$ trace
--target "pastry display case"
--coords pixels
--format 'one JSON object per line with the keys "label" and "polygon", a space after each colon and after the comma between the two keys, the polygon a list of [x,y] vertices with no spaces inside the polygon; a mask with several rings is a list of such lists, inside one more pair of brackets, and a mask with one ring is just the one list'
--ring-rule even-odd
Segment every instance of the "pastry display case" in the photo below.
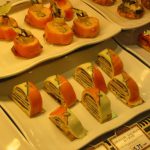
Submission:
{"label": "pastry display case", "polygon": [[[139,47],[138,38],[139,34],[150,29],[150,10],[144,8],[145,12],[142,18],[134,20],[127,19],[117,15],[116,9],[122,0],[118,0],[111,6],[103,6],[98,4],[91,0],[83,0],[69,1],[72,5],[74,12],[74,18],[81,11],[83,16],[83,10],[90,16],[97,18],[100,24],[100,30],[95,37],[85,38],[74,35],[71,43],[66,45],[49,44],[44,38],[44,33],[43,29],[36,28],[26,23],[24,19],[28,9],[31,5],[30,1],[23,1],[23,3],[16,1],[9,13],[9,17],[15,18],[20,28],[31,32],[39,41],[42,46],[42,52],[37,56],[33,58],[26,58],[15,55],[12,49],[14,45],[13,41],[0,40],[1,57],[0,80],[0,100],[1,126],[0,131],[3,135],[4,143],[0,143],[1,149],[7,149],[22,150],[22,149],[45,150],[57,149],[61,150],[90,149],[115,149],[123,149],[119,144],[124,145],[127,142],[122,142],[121,136],[127,136],[128,132],[133,133],[135,137],[134,142],[142,149],[150,149],[150,92],[149,88],[150,82],[150,53],[140,46]],[[48,8],[52,5],[50,1],[43,1],[43,5]],[[73,20],[66,22],[73,28]],[[99,90],[99,94],[95,97],[93,92]],[[144,143],[137,142],[142,136]],[[87,97],[87,103],[83,104]],[[39,112],[35,115],[33,111]],[[130,149],[138,147],[131,146]],[[91,92],[87,90],[85,89],[92,89]],[[102,90],[105,85],[106,90]],[[121,142],[117,145],[117,140]],[[66,112],[61,114],[64,110]],[[103,68],[101,65],[103,62]],[[123,147],[128,149],[129,147]]]}

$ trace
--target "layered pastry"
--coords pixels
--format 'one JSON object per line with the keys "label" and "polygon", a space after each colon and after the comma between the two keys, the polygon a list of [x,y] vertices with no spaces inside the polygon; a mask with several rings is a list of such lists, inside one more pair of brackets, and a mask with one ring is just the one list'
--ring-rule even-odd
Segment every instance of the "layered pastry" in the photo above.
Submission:
{"label": "layered pastry", "polygon": [[108,88],[117,98],[130,107],[131,107],[141,104],[143,101],[140,96],[139,89],[137,84],[126,72],[122,72],[122,73],[114,77],[108,84]]}
{"label": "layered pastry", "polygon": [[44,82],[44,89],[47,93],[51,95],[57,100],[58,100],[59,103],[68,107],[70,107],[74,105],[77,101],[76,95],[72,86],[68,80],[62,75],[55,75],[48,77]]}
{"label": "layered pastry", "polygon": [[114,76],[121,73],[123,70],[123,65],[122,61],[118,55],[111,49],[104,49],[104,50],[98,53],[97,63],[101,68],[108,76],[112,78]]}
{"label": "layered pastry", "polygon": [[52,122],[68,137],[71,141],[76,139],[83,138],[87,133],[87,131],[83,126],[78,118],[67,108],[63,106],[58,107],[57,109],[50,113],[49,117]]}
{"label": "layered pastry", "polygon": [[72,43],[73,39],[73,35],[74,35],[72,30],[70,26],[69,28],[69,26],[65,21],[63,18],[54,18],[53,20],[47,23],[45,28],[44,37],[47,42],[51,44],[62,45],[67,45]]}
{"label": "layered pastry", "polygon": [[68,0],[50,0],[50,9],[53,9],[51,10],[56,11],[52,8],[55,7],[56,8],[57,7],[59,11],[61,11],[63,15],[63,18],[67,21],[69,21],[73,19],[74,15],[74,13],[72,5],[70,1]]}
{"label": "layered pastry", "polygon": [[30,25],[37,28],[44,29],[46,25],[46,23],[50,21],[51,19],[52,21],[52,14],[50,9],[45,7],[41,4],[35,4],[33,5],[29,8],[27,13],[25,17],[25,22]]}
{"label": "layered pastry", "polygon": [[119,5],[117,10],[120,16],[122,16],[126,18],[133,19],[137,19],[142,17],[144,13],[144,10],[140,3],[136,0],[122,0],[122,3]]}
{"label": "layered pastry", "polygon": [[116,0],[93,0],[93,2],[94,2],[101,5],[106,6],[110,6],[114,4]]}
{"label": "layered pastry", "polygon": [[13,89],[11,95],[12,100],[29,116],[32,117],[42,112],[42,98],[40,93],[36,86],[33,83],[29,82],[26,82],[19,84],[13,87]]}
{"label": "layered pastry", "polygon": [[86,109],[96,118],[98,122],[102,123],[107,121],[111,119],[112,117],[111,105],[110,101],[104,92],[99,90],[100,89],[94,88],[88,88],[83,91],[82,96],[81,102]]}
{"label": "layered pastry", "polygon": [[150,52],[150,30],[145,30],[145,31],[139,34],[138,39],[138,44],[143,48],[149,52]]}
{"label": "layered pastry", "polygon": [[107,91],[107,89],[106,84],[104,78],[102,74],[98,68],[96,64],[93,64],[89,62],[82,64],[76,67],[74,76],[75,80],[81,84],[84,88],[95,87],[104,92],[105,94]]}
{"label": "layered pastry", "polygon": [[32,58],[37,56],[40,55],[41,51],[42,53],[42,47],[38,39],[30,32],[26,30],[19,28],[18,29],[17,33],[18,33],[14,40],[13,39],[14,44],[12,48],[12,52],[17,56],[23,57],[24,58]]}
{"label": "layered pastry", "polygon": [[77,19],[76,17],[73,21],[73,28],[72,26],[75,35],[78,37],[85,38],[93,38],[97,36],[98,35],[99,35],[100,30],[100,26],[99,19],[95,17],[88,16],[86,12],[83,11],[78,9],[74,9],[77,15]]}
{"label": "layered pastry", "polygon": [[4,40],[9,41],[13,40],[17,34],[14,29],[14,28],[18,27],[18,25],[15,19],[13,19],[13,18],[6,15],[2,15],[1,17],[0,15],[0,40]]}
{"label": "layered pastry", "polygon": [[146,8],[149,9],[150,9],[150,0],[141,0],[142,5]]}

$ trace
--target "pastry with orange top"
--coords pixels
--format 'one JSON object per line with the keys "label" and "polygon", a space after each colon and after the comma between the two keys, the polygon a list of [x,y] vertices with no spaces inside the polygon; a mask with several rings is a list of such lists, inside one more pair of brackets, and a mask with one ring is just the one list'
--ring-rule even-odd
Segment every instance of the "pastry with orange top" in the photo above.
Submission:
{"label": "pastry with orange top", "polygon": [[73,19],[74,15],[73,7],[70,1],[68,0],[50,0],[50,9],[52,9],[52,11],[55,10],[51,7],[55,7],[56,9],[56,7],[62,12],[63,16],[66,21],[69,21]]}
{"label": "pastry with orange top", "polygon": [[112,117],[111,105],[110,101],[104,92],[96,88],[89,88],[85,89],[82,93],[82,97],[81,102],[86,109],[90,112],[93,117],[95,117],[98,122],[102,123],[107,121],[111,119]]}
{"label": "pastry with orange top", "polygon": [[149,52],[150,52],[150,30],[146,29],[148,30],[146,30],[143,32],[139,34],[138,39],[138,44],[143,48]]}
{"label": "pastry with orange top", "polygon": [[100,30],[100,26],[99,19],[95,17],[91,17],[87,15],[87,13],[83,11],[78,9],[74,9],[77,15],[77,19],[76,17],[73,21],[73,28],[72,26],[75,35],[78,37],[85,38],[93,38],[97,36],[99,34]]}
{"label": "pastry with orange top", "polygon": [[105,6],[109,6],[113,5],[116,1],[117,0],[93,0],[93,2],[94,2],[101,5]]}
{"label": "pastry with orange top", "polygon": [[114,77],[112,79],[108,84],[108,88],[117,98],[130,107],[132,107],[140,104],[144,102],[143,101],[141,97],[140,98],[140,94],[139,89],[137,84],[132,77],[127,74],[126,72],[122,72],[121,74],[117,75]]}
{"label": "pastry with orange top", "polygon": [[51,95],[56,99],[57,99],[60,104],[65,105],[68,107],[70,107],[74,105],[77,101],[77,98],[74,90],[72,86],[68,80],[67,80],[65,76],[61,75],[55,75],[48,77],[44,82],[44,89],[47,93]]}
{"label": "pastry with orange top", "polygon": [[107,89],[106,84],[104,78],[97,65],[95,64],[93,64],[89,62],[82,64],[76,67],[74,75],[75,80],[79,83],[85,88],[93,87],[97,88],[105,93],[107,92]]}
{"label": "pastry with orange top", "polygon": [[80,139],[84,137],[85,135],[86,137],[87,131],[83,126],[79,119],[73,114],[71,110],[63,106],[58,107],[57,109],[50,113],[49,117],[50,119],[62,132],[72,141],[76,139]]}
{"label": "pastry with orange top", "polygon": [[37,56],[40,55],[41,51],[42,53],[42,47],[38,39],[30,32],[26,30],[19,28],[18,29],[17,33],[18,33],[13,42],[14,42],[14,44],[12,48],[12,52],[17,56],[19,56],[25,58],[32,58]]}
{"label": "pastry with orange top", "polygon": [[2,15],[1,17],[0,15],[0,40],[12,41],[15,37],[17,34],[15,30],[13,29],[19,26],[18,25],[15,19],[6,15]]}
{"label": "pastry with orange top", "polygon": [[42,112],[42,98],[40,93],[37,87],[31,82],[24,82],[22,83],[17,85],[13,87],[12,93],[11,94],[11,98],[25,113],[30,117],[32,117]]}
{"label": "pastry with orange top", "polygon": [[52,21],[52,14],[50,9],[46,7],[45,7],[41,4],[33,4],[28,10],[28,11],[25,17],[25,22],[30,25],[37,28],[44,29],[46,25],[46,23],[50,21],[51,19]]}
{"label": "pastry with orange top", "polygon": [[122,3],[118,6],[117,11],[118,12],[120,16],[131,19],[137,19],[141,18],[144,14],[144,10],[141,4],[136,0],[122,0]]}
{"label": "pastry with orange top", "polygon": [[108,76],[112,78],[114,76],[121,73],[123,70],[123,63],[122,61],[116,52],[111,49],[106,49],[102,50],[102,51],[98,53],[98,57],[96,63],[97,61],[98,66],[100,66],[100,67]]}

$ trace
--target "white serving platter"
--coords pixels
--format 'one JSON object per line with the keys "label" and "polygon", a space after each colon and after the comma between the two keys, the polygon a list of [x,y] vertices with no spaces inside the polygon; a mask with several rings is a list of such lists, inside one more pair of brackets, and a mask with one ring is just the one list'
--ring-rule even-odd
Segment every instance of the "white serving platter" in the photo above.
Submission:
{"label": "white serving platter", "polygon": [[117,13],[117,9],[120,4],[121,4],[122,0],[116,0],[115,4],[112,6],[103,6],[96,3],[91,0],[81,0],[96,10],[101,14],[107,18],[107,19],[112,21],[119,25],[123,30],[127,30],[139,27],[144,25],[150,22],[150,10],[146,9],[144,9],[145,11],[144,16],[142,18],[138,19],[129,19],[122,17]]}
{"label": "white serving platter", "polygon": [[[99,44],[90,47],[90,46],[83,50],[77,51],[73,53],[61,58],[50,62],[44,63],[43,65],[39,66],[32,70],[15,78],[4,80],[0,86],[1,99],[4,99],[0,103],[2,106],[12,118],[21,130],[25,136],[37,149],[42,150],[54,149],[57,150],[75,150],[80,148],[88,143],[92,140],[99,136],[120,126],[139,114],[146,111],[150,109],[150,92],[149,88],[150,82],[150,70],[146,66],[131,55],[118,46],[114,41],[110,39]],[[71,109],[80,120],[85,128],[88,130],[88,134],[84,138],[71,141],[49,120],[49,113],[53,110],[58,107],[59,104],[43,90],[43,81],[49,76],[56,74],[62,74],[68,78],[74,89],[76,93],[78,99],[81,100],[81,94],[84,88],[76,82],[73,78],[73,74],[76,66],[86,62],[93,62],[96,60],[98,52],[99,52],[105,48],[111,48],[115,50],[118,54],[122,60],[124,65],[124,70],[132,76],[139,86],[140,94],[144,101],[144,103],[140,105],[133,108],[130,108],[117,99],[112,93],[108,92],[107,96],[108,96],[111,102],[112,112],[118,116],[111,120],[102,124],[98,123],[87,111],[79,102],[73,107]],[[8,97],[14,85],[21,83],[26,81],[32,81],[37,85],[40,90],[43,100],[43,108],[45,112],[36,117],[30,118]],[[110,80],[102,70],[106,83]]]}
{"label": "white serving platter", "polygon": [[[11,49],[13,45],[13,42],[10,42],[0,41],[0,57],[1,61],[0,74],[0,79],[12,76],[22,72],[38,64],[47,60],[62,56],[67,54],[83,46],[94,44],[105,40],[115,35],[121,31],[121,28],[117,25],[107,20],[101,15],[86,4],[79,0],[75,1],[71,0],[73,6],[83,10],[87,12],[89,16],[93,16],[98,18],[100,22],[101,30],[98,36],[94,38],[79,38],[75,36],[74,37],[73,41],[70,45],[64,46],[60,46],[49,44],[45,41],[43,37],[44,31],[39,29],[33,28],[28,25],[24,22],[24,18],[27,12],[27,8],[22,10],[19,8],[20,10],[11,14],[10,15],[10,16],[15,18],[20,26],[32,32],[39,40],[43,47],[43,52],[37,57],[30,59],[26,59],[15,56],[12,52]],[[72,26],[72,21],[71,21],[67,23],[70,24],[68,25]],[[49,8],[49,4],[45,4],[47,8],[48,6]]]}
{"label": "white serving platter", "polygon": [[1,138],[0,143],[0,149],[3,150],[35,150],[34,146],[28,143],[21,133],[18,130],[13,123],[8,117],[2,109],[0,106],[0,140]]}
{"label": "white serving platter", "polygon": [[143,48],[139,46],[138,39],[139,34],[147,30],[148,28],[150,31],[150,24],[148,24],[146,25],[141,27],[137,29],[122,32],[118,34],[114,37],[117,42],[119,43],[130,52],[140,59],[148,65],[150,69],[150,52],[147,51]]}

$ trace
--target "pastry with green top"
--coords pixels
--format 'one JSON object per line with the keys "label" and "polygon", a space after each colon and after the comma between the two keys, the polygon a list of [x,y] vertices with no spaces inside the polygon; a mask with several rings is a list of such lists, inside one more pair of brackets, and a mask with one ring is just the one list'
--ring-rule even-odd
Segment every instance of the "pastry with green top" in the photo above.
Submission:
{"label": "pastry with green top", "polygon": [[87,135],[87,130],[85,129],[80,121],[74,114],[71,110],[66,107],[62,106],[58,107],[57,109],[50,113],[49,117],[52,122],[62,131],[63,131],[64,134],[72,141],[76,139],[84,138],[83,137]]}
{"label": "pastry with green top", "polygon": [[110,101],[104,92],[99,90],[96,88],[88,88],[84,90],[82,94],[82,98],[81,102],[86,109],[90,112],[93,117],[95,117],[98,122],[102,123],[107,121],[111,119],[112,117],[111,105]]}
{"label": "pastry with green top", "polygon": [[65,76],[57,74],[58,75],[53,75],[48,77],[44,82],[44,90],[49,94],[55,98],[61,105],[65,105],[66,107],[70,107],[74,105],[77,101],[76,93],[75,92],[72,86]]}
{"label": "pastry with green top", "polygon": [[133,78],[128,74],[125,72],[120,73],[122,74],[117,75],[110,80],[108,84],[108,89],[120,100],[128,106],[131,107],[136,106],[143,103],[143,101],[141,97],[140,98],[140,93],[139,88],[137,84]]}
{"label": "pastry with green top", "polygon": [[97,61],[96,62],[105,73],[111,78],[116,75],[121,73],[123,70],[123,63],[121,59],[117,53],[114,50],[107,48],[103,50],[98,53]]}
{"label": "pastry with green top", "polygon": [[85,88],[93,87],[97,88],[105,93],[107,93],[107,89],[106,85],[105,80],[98,66],[97,65],[90,62],[85,62],[87,63],[84,63],[76,67],[74,75],[75,80]]}
{"label": "pastry with green top", "polygon": [[25,113],[30,117],[32,117],[42,112],[42,98],[40,93],[37,87],[31,82],[24,82],[14,86],[11,94],[11,98]]}

